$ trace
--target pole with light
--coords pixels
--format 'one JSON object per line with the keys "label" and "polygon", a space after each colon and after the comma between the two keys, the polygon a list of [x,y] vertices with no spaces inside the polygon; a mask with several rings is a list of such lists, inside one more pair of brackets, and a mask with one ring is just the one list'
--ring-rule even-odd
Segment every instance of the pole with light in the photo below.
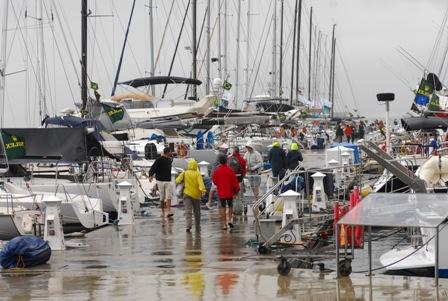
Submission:
{"label": "pole with light", "polygon": [[385,102],[386,104],[386,141],[387,153],[389,154],[393,153],[390,151],[392,150],[390,142],[390,135],[389,116],[390,107],[389,104],[390,102],[395,100],[395,94],[393,93],[379,93],[381,94],[377,94],[377,100],[380,102]]}

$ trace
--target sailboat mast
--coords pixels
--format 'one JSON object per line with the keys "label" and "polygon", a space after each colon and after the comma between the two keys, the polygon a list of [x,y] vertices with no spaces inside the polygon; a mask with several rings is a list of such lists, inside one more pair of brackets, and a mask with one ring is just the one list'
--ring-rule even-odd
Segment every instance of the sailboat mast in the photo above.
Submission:
{"label": "sailboat mast", "polygon": [[[149,37],[150,57],[150,76],[153,77],[155,76],[155,71],[154,50],[154,26],[153,5],[153,0],[149,0],[148,7],[149,5]],[[151,92],[152,96],[155,96],[155,85],[151,85]]]}
{"label": "sailboat mast", "polygon": [[291,78],[290,87],[291,85],[290,92],[290,103],[291,107],[293,105],[294,89],[294,68],[295,56],[296,38],[297,22],[298,4],[298,0],[295,1],[294,17],[294,21],[293,38],[292,50],[291,69]]}
{"label": "sailboat mast", "polygon": [[246,24],[247,31],[246,40],[247,38],[246,45],[246,58],[245,79],[245,98],[248,99],[249,97],[249,91],[250,85],[249,80],[250,60],[250,43],[251,23],[250,21],[251,17],[251,0],[247,0],[247,26]]}
{"label": "sailboat mast", "polygon": [[329,88],[328,101],[331,102],[331,106],[330,117],[332,120],[334,112],[333,110],[334,108],[332,100],[332,87],[333,83],[332,82],[333,74],[333,70],[334,64],[333,66],[334,56],[335,58],[334,53],[335,30],[336,24],[333,25],[332,37],[331,50],[330,69],[329,84]]}
{"label": "sailboat mast", "polygon": [[[192,3],[192,75],[193,79],[197,79],[197,26],[197,0],[193,0]],[[192,88],[193,92],[193,96],[194,100],[197,100],[197,88],[194,84]]]}
{"label": "sailboat mast", "polygon": [[272,85],[270,95],[271,97],[275,97],[277,93],[277,72],[276,74],[277,68],[277,53],[276,49],[277,37],[277,0],[274,0],[273,16],[272,17],[273,24],[272,41],[272,69],[271,73],[272,79]]}
{"label": "sailboat mast", "polygon": [[312,66],[311,68],[312,56],[312,41],[313,27],[312,29],[313,23],[313,19],[312,21],[313,15],[313,7],[311,7],[310,10],[310,19],[309,38],[309,50],[308,75],[308,100],[311,101],[311,72]]}
{"label": "sailboat mast", "polygon": [[207,39],[206,64],[206,92],[207,96],[210,92],[211,73],[211,58],[210,54],[211,32],[211,0],[207,0],[207,26],[206,33]]}
{"label": "sailboat mast", "polygon": [[81,92],[82,106],[81,113],[84,117],[86,109],[88,96],[87,81],[88,81],[87,74],[87,25],[88,9],[87,11],[88,5],[87,0],[81,0],[82,4],[81,17],[81,71]]}
{"label": "sailboat mast", "polygon": [[[135,8],[136,0],[133,0],[133,2],[130,15],[127,26],[124,39],[117,69],[115,76],[115,77],[111,94],[111,96],[114,96],[115,94],[116,89],[121,71],[123,61],[129,33],[131,24],[132,21]],[[87,80],[87,69],[85,75]],[[86,37],[87,35],[87,28],[86,30]],[[86,22],[87,20],[87,14],[86,16]],[[87,84],[87,81],[84,82]]]}
{"label": "sailboat mast", "polygon": [[332,85],[331,102],[332,106],[331,111],[331,115],[333,119],[334,113],[334,99],[335,81],[335,70],[336,52],[336,38],[334,38],[333,44],[334,42],[333,60],[332,77]]}
{"label": "sailboat mast", "polygon": [[235,89],[234,104],[234,108],[237,108],[237,104],[239,99],[239,74],[240,54],[240,48],[241,28],[241,0],[238,0],[237,19],[237,25],[236,56],[236,78]]}
{"label": "sailboat mast", "polygon": [[5,74],[6,69],[7,47],[8,19],[9,7],[9,0],[4,0],[3,13],[2,35],[1,44],[0,72],[0,100],[1,106],[0,127],[2,128],[4,127],[5,107],[5,80],[6,72]]}
{"label": "sailboat mast", "polygon": [[284,20],[284,0],[281,0],[281,7],[280,26],[280,48],[279,50],[280,54],[279,73],[279,95],[282,99],[283,90],[283,86],[282,88],[283,82],[283,40]]}
{"label": "sailboat mast", "polygon": [[222,16],[222,0],[219,0],[218,9],[218,55],[218,64],[219,78],[223,79],[222,62]]}
{"label": "sailboat mast", "polygon": [[318,85],[318,81],[317,79],[319,75],[320,63],[320,51],[322,34],[320,30],[319,29],[317,36],[317,44],[315,47],[315,53],[313,79],[313,84],[314,98],[315,100],[319,100],[320,94],[319,96],[320,90]]}
{"label": "sailboat mast", "polygon": [[296,57],[296,100],[298,101],[299,96],[300,84],[299,80],[300,76],[300,51],[301,31],[302,10],[302,0],[299,1],[298,14],[298,19],[297,24],[298,22],[297,29],[297,45],[296,52],[297,50]]}
{"label": "sailboat mast", "polygon": [[42,121],[44,117],[47,113],[46,98],[46,72],[44,40],[43,20],[44,16],[43,11],[43,7],[44,5],[43,0],[39,0],[39,15],[40,15],[38,19],[39,23],[38,29],[39,33],[40,47],[40,67],[39,65],[40,73],[40,84],[39,95],[40,93],[39,102],[40,102],[39,115],[40,121]]}
{"label": "sailboat mast", "polygon": [[223,50],[224,54],[223,55],[223,65],[224,71],[223,78],[227,79],[228,75],[228,50],[227,46],[228,36],[228,26],[227,22],[228,16],[228,0],[223,0],[224,2],[224,25]]}

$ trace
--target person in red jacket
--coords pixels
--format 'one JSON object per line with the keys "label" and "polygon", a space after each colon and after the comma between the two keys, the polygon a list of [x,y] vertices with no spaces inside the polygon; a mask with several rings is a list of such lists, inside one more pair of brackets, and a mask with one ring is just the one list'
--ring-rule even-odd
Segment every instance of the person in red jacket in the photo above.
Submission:
{"label": "person in red jacket", "polygon": [[353,134],[353,132],[351,126],[348,124],[347,124],[344,131],[347,139],[347,143],[350,143],[351,138]]}
{"label": "person in red jacket", "polygon": [[[233,212],[233,200],[234,196],[238,194],[240,187],[235,173],[227,164],[227,157],[223,155],[218,158],[220,165],[215,171],[212,176],[212,182],[216,185],[221,207],[220,210],[221,221],[223,226],[223,230],[227,230],[227,225],[231,228],[233,228],[232,218]],[[228,222],[227,224],[226,211],[226,207],[228,207]]]}

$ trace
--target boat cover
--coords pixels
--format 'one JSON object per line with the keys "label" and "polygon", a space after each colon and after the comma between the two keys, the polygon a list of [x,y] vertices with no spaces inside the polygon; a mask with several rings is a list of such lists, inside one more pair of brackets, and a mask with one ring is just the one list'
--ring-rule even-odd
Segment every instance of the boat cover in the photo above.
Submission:
{"label": "boat cover", "polygon": [[[103,124],[99,120],[91,119],[86,119],[74,116],[56,116],[48,118],[44,121],[45,126],[49,128],[61,127],[74,128],[88,128],[89,130],[87,136],[87,143],[89,151],[89,154],[98,155],[108,154],[119,155],[123,154],[123,150],[118,147],[118,151],[109,146],[112,145],[116,145],[120,146],[119,142],[116,138],[109,134]],[[91,149],[101,149],[102,146],[103,148],[100,153],[92,153]],[[125,148],[124,152],[129,154],[130,150]]]}
{"label": "boat cover", "polygon": [[441,129],[446,130],[448,127],[448,118],[444,118],[432,116],[423,116],[419,117],[413,117],[405,118],[401,119],[402,126],[406,131],[421,130],[428,130]]}
{"label": "boat cover", "polygon": [[[25,156],[9,160],[9,164],[23,164],[29,162],[86,162],[88,159],[88,147],[86,135],[86,130],[83,128],[7,128],[2,130],[9,134],[21,138],[25,143]],[[2,148],[0,148],[0,155],[4,158]]]}
{"label": "boat cover", "polygon": [[42,239],[42,238],[34,236],[19,236],[8,242],[0,253],[0,266],[5,269],[20,267],[31,267],[44,264],[51,258],[51,250],[47,242]]}
{"label": "boat cover", "polygon": [[196,85],[200,85],[203,83],[199,80],[189,78],[170,76],[157,76],[153,77],[149,77],[137,78],[129,81],[118,83],[122,85],[127,85],[136,88],[144,86],[156,85],[165,84],[179,84]]}

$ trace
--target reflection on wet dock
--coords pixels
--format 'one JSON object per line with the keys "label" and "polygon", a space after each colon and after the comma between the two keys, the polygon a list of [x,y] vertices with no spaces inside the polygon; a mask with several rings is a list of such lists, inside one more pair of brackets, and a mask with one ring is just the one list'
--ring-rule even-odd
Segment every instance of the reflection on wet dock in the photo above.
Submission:
{"label": "reflection on wet dock", "polygon": [[[111,226],[89,233],[85,239],[88,247],[84,249],[73,249],[62,252],[54,252],[49,265],[27,270],[7,271],[0,273],[0,299],[29,300],[235,300],[418,300],[437,300],[432,278],[416,278],[376,275],[371,278],[360,274],[336,281],[334,273],[323,274],[309,270],[293,270],[288,277],[278,276],[277,263],[271,258],[257,255],[255,248],[248,247],[246,243],[252,234],[252,220],[240,220],[232,233],[221,231],[217,211],[203,211],[201,232],[185,233],[183,210],[177,210],[174,220],[160,220],[158,210],[154,210],[151,218],[138,220],[134,226],[118,228]],[[446,290],[448,282],[442,279],[439,294],[439,300],[448,300]]]}

